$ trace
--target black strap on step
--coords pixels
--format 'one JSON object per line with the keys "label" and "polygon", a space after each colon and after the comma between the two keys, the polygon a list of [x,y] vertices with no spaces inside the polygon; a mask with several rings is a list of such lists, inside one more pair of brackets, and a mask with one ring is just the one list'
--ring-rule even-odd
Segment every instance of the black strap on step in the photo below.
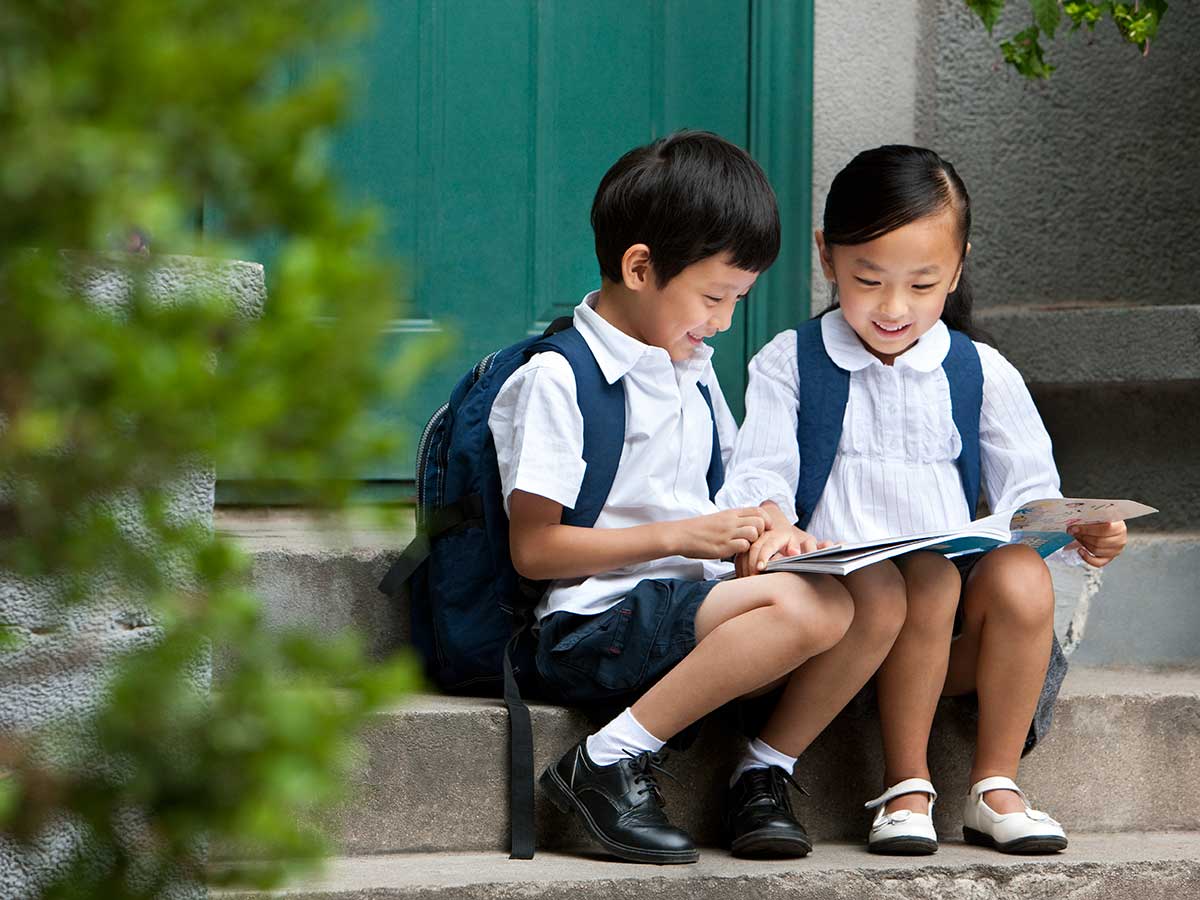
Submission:
{"label": "black strap on step", "polygon": [[483,524],[483,499],[477,494],[470,494],[453,503],[433,510],[398,558],[389,569],[378,587],[383,593],[394,598],[399,596],[400,591],[417,569],[429,557],[431,541],[441,536],[466,527]]}
{"label": "black strap on step", "polygon": [[510,726],[510,802],[511,837],[510,859],[533,859],[535,847],[533,735],[530,712],[519,691],[511,658],[521,637],[530,625],[529,620],[514,616],[513,634],[505,648],[503,663],[504,677],[504,701],[508,711]]}

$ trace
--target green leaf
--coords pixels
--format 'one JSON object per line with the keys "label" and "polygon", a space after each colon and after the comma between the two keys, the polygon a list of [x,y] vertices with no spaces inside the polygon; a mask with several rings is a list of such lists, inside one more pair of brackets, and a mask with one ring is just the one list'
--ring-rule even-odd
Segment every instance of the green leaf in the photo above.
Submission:
{"label": "green leaf", "polygon": [[1143,0],[1132,5],[1125,3],[1112,3],[1112,16],[1115,24],[1125,40],[1138,46],[1144,53],[1147,49],[1150,40],[1156,37],[1160,21],[1167,8],[1166,0]]}
{"label": "green leaf", "polygon": [[1063,4],[1064,13],[1073,21],[1072,31],[1077,30],[1081,27],[1086,25],[1090,30],[1094,30],[1095,25],[1102,17],[1108,4],[1091,2],[1087,0],[1081,0],[1075,3],[1070,1]]}
{"label": "green leaf", "polygon": [[1045,63],[1043,50],[1038,40],[1039,34],[1039,27],[1035,25],[1014,35],[1012,39],[1002,42],[1001,48],[1005,61],[1016,69],[1023,76],[1032,79],[1048,79],[1056,67]]}
{"label": "green leaf", "polygon": [[1043,34],[1052,39],[1061,20],[1061,11],[1058,0],[1029,0],[1036,24]]}
{"label": "green leaf", "polygon": [[1003,10],[1006,0],[965,0],[967,7],[977,14],[985,26],[990,35]]}

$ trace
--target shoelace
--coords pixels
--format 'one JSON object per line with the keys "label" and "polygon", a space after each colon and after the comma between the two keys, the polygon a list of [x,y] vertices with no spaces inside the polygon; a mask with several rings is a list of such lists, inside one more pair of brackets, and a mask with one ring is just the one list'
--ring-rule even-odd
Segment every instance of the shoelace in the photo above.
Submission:
{"label": "shoelace", "polygon": [[634,783],[643,785],[638,791],[638,795],[652,794],[662,808],[666,806],[665,799],[658,784],[656,773],[663,775],[675,782],[680,783],[678,779],[662,766],[669,754],[644,752],[636,755],[626,751],[632,761],[630,767],[634,774]]}
{"label": "shoelace", "polygon": [[756,795],[765,796],[791,813],[792,809],[786,786],[788,782],[803,795],[809,796],[807,790],[795,780],[793,776],[781,767],[773,766],[767,768],[748,770],[746,774],[752,779],[748,785],[750,796],[748,802],[753,803]]}

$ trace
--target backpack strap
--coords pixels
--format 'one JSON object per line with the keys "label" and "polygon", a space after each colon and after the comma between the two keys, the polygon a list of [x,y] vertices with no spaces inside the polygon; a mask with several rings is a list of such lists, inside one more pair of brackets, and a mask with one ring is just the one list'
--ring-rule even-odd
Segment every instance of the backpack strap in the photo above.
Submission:
{"label": "backpack strap", "polygon": [[709,388],[697,380],[697,386],[708,407],[712,420],[712,444],[710,462],[706,477],[710,500],[715,500],[717,494],[724,482],[725,472],[716,420],[716,414]]}
{"label": "backpack strap", "polygon": [[960,436],[962,447],[956,463],[971,516],[974,518],[979,498],[981,479],[981,464],[979,440],[980,417],[983,399],[983,373],[978,351],[969,337],[960,331],[950,330],[951,346],[942,366],[946,373],[950,389],[953,421]]}
{"label": "backpack strap", "polygon": [[810,319],[797,327],[798,403],[797,432],[800,466],[796,498],[797,524],[802,530],[807,528],[831,471],[842,431],[844,414],[849,394],[850,373],[836,365],[825,350],[821,330],[821,319]]}
{"label": "backpack strap", "polygon": [[[577,399],[584,423],[583,456],[587,466],[574,508],[562,510],[562,524],[589,527],[594,525],[610,493],[624,444],[625,426],[625,390],[621,380],[609,384],[582,335],[572,327],[561,327],[562,319],[553,322],[544,338],[531,344],[526,352],[526,360],[539,352],[557,352],[566,358],[575,376]],[[514,609],[513,634],[504,653],[504,701],[510,717],[510,779],[511,859],[532,859],[535,847],[533,734],[530,714],[515,678],[512,657],[523,635],[533,628],[532,608],[545,588],[521,579],[521,598],[525,604],[523,609]]]}
{"label": "backpack strap", "polygon": [[541,352],[552,351],[565,356],[575,374],[577,401],[584,421],[583,456],[586,466],[583,481],[573,509],[563,508],[562,523],[589,528],[595,524],[611,490],[623,448],[625,431],[625,390],[621,379],[609,384],[586,341],[576,328],[567,328],[534,343],[527,351],[527,358]]}
{"label": "backpack strap", "polygon": [[[796,501],[799,527],[806,529],[828,479],[840,440],[849,389],[850,373],[837,366],[825,350],[821,330],[821,319],[808,320],[797,328],[797,363],[799,373],[797,438],[801,461]],[[950,330],[951,346],[942,365],[949,383],[953,420],[960,436],[962,448],[956,462],[964,492],[972,517],[978,503],[981,476],[979,429],[983,384],[982,366],[972,340],[962,332]]]}

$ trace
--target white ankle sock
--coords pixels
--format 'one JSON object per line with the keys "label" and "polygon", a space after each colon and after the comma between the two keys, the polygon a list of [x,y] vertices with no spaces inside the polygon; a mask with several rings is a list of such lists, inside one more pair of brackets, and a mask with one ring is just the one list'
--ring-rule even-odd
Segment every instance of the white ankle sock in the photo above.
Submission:
{"label": "white ankle sock", "polygon": [[756,738],[749,742],[745,753],[736,767],[730,780],[731,788],[746,770],[756,768],[767,768],[771,766],[777,766],[783,769],[789,774],[793,773],[798,757],[790,757],[772,747],[760,739]]}
{"label": "white ankle sock", "polygon": [[586,740],[586,752],[592,762],[599,766],[610,765],[621,760],[647,752],[656,753],[666,744],[651,734],[634,718],[631,709],[627,709]]}

